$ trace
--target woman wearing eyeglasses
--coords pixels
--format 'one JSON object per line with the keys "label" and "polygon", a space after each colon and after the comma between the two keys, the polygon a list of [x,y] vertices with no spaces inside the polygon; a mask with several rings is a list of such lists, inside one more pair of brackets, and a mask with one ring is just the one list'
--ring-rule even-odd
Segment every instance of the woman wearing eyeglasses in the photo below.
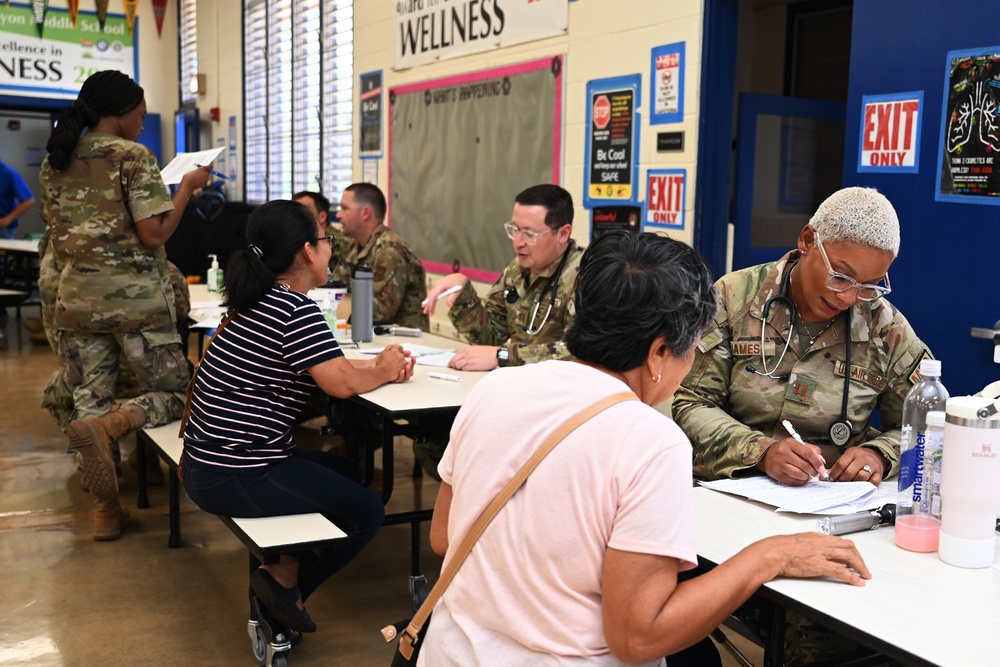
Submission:
{"label": "woman wearing eyeglasses", "polygon": [[[775,262],[730,273],[716,283],[721,298],[714,323],[699,345],[695,362],[673,401],[673,416],[694,444],[696,475],[711,479],[764,473],[782,484],[803,485],[813,476],[834,481],[869,481],[876,485],[897,471],[903,399],[918,378],[918,362],[931,354],[900,312],[884,298],[890,291],[888,271],[899,249],[899,223],[891,203],[874,189],[854,187],[840,190],[823,202],[798,237],[797,248]],[[878,409],[882,432],[872,427],[872,411]]]}

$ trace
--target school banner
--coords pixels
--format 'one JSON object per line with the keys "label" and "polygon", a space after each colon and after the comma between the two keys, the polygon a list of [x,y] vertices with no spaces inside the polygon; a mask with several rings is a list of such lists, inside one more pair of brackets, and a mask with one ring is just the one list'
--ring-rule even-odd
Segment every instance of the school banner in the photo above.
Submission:
{"label": "school banner", "polygon": [[130,34],[124,15],[108,14],[102,31],[97,15],[93,12],[79,11],[75,28],[67,10],[50,8],[46,14],[40,37],[32,15],[32,9],[29,5],[12,4],[0,12],[0,94],[29,97],[74,100],[83,82],[94,72],[107,69],[119,70],[137,80],[137,35]]}
{"label": "school banner", "polygon": [[394,0],[393,41],[394,45],[393,68],[399,70],[423,64],[503,47],[566,33],[568,26],[568,0]]}

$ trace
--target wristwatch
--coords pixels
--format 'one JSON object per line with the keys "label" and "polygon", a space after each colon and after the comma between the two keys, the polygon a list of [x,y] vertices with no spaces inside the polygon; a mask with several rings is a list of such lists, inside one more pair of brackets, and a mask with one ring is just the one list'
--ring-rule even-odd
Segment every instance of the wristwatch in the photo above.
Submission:
{"label": "wristwatch", "polygon": [[505,347],[502,346],[497,349],[496,357],[497,361],[499,367],[503,368],[508,366],[509,362],[509,350]]}

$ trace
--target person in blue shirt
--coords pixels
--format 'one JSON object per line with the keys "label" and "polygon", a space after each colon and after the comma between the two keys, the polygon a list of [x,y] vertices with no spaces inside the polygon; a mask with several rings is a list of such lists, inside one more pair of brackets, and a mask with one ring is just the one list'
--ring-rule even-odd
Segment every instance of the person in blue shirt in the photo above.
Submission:
{"label": "person in blue shirt", "polygon": [[35,203],[34,195],[20,174],[0,160],[0,239],[13,239],[19,222],[19,217]]}

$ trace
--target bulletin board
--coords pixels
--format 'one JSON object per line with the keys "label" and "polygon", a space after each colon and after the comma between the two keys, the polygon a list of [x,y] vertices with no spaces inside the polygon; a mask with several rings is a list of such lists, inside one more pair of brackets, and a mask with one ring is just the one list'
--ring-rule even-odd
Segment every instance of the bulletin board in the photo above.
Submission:
{"label": "bulletin board", "polygon": [[493,281],[514,256],[502,225],[510,218],[516,194],[533,184],[560,183],[563,56],[553,57],[441,79],[389,88],[389,217],[391,228],[404,238],[429,271],[450,273],[457,262],[462,272],[477,280]]}

